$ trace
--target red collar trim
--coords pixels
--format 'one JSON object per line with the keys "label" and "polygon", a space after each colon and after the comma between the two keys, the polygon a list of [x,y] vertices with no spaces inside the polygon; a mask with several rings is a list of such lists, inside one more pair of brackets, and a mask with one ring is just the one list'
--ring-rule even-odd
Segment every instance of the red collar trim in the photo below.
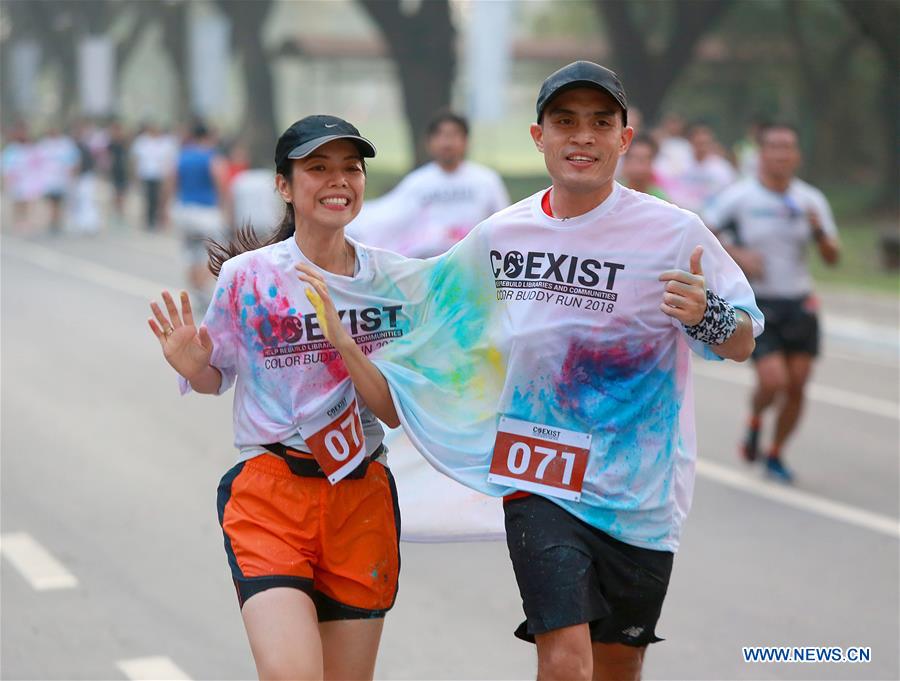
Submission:
{"label": "red collar trim", "polygon": [[552,190],[548,189],[542,198],[541,202],[541,206],[546,215],[552,218],[554,218],[550,202],[550,194]]}

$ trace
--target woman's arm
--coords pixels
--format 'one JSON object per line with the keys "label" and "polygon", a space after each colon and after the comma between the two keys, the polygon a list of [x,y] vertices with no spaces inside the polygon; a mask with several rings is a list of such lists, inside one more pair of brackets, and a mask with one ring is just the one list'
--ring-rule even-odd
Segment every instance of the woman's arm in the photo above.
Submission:
{"label": "woman's arm", "polygon": [[193,390],[199,393],[217,394],[221,385],[222,375],[217,368],[208,365],[213,349],[213,343],[206,328],[202,325],[198,331],[195,326],[188,294],[182,290],[180,297],[182,310],[180,314],[169,291],[162,291],[162,298],[167,310],[168,317],[154,300],[150,305],[155,318],[148,319],[148,325],[160,343],[166,361],[182,376],[188,380]]}
{"label": "woman's arm", "polygon": [[378,418],[391,428],[397,428],[400,424],[399,417],[393,402],[386,379],[355,342],[352,337],[341,324],[337,311],[330,297],[326,283],[319,273],[305,265],[301,264],[296,266],[300,273],[299,278],[311,286],[305,293],[316,310],[319,325],[324,335],[341,355],[356,389],[365,403]]}

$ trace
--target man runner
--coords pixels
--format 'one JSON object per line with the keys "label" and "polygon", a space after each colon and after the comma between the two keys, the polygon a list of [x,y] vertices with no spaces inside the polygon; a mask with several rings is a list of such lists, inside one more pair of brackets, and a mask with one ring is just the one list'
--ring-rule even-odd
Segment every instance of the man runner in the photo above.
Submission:
{"label": "man runner", "polygon": [[765,331],[759,338],[753,355],[757,379],[751,402],[751,412],[741,450],[742,456],[749,464],[757,460],[762,416],[768,408],[778,404],[774,435],[765,460],[767,474],[782,482],[791,483],[794,475],[782,462],[781,453],[783,446],[796,427],[803,408],[805,386],[819,349],[818,303],[812,291],[813,282],[806,263],[807,250],[811,242],[815,244],[820,256],[829,266],[837,263],[840,250],[835,222],[828,201],[821,192],[795,176],[801,162],[798,134],[791,125],[776,123],[762,126],[759,136],[759,175],[745,179],[724,191],[703,215],[705,219],[749,278],[767,322]]}
{"label": "man runner", "polygon": [[549,76],[541,88],[531,134],[552,178],[552,186],[488,218],[443,257],[430,261],[426,282],[413,275],[397,284],[422,301],[410,303],[413,332],[384,347],[373,359],[389,382],[399,416],[411,441],[436,468],[474,489],[505,498],[506,537],[526,616],[516,635],[537,645],[539,679],[639,679],[646,645],[653,642],[683,521],[690,507],[696,455],[690,363],[691,349],[708,358],[748,359],[763,323],[745,276],[695,214],[618,184],[613,179],[618,159],[627,151],[634,130],[627,126],[627,99],[616,74],[592,62],[576,62]]}

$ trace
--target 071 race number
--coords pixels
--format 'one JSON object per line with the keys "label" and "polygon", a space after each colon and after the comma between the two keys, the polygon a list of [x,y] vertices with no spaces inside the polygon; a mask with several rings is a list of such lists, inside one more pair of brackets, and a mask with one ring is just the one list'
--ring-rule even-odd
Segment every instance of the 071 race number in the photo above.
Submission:
{"label": "071 race number", "polygon": [[576,501],[580,500],[582,488],[590,450],[591,434],[583,433],[505,417],[500,418],[488,479],[492,483],[511,486],[517,489]]}

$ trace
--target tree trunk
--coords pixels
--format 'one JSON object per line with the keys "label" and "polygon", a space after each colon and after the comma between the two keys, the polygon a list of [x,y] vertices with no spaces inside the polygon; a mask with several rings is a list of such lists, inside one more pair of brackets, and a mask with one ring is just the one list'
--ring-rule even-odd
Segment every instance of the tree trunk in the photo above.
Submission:
{"label": "tree trunk", "polygon": [[710,30],[732,4],[734,0],[670,0],[666,3],[652,3],[659,8],[671,8],[675,15],[667,42],[662,51],[652,50],[647,35],[637,24],[629,8],[631,3],[623,0],[595,0],[597,10],[605,19],[607,26],[607,36],[613,47],[614,60],[629,96],[629,102],[639,107],[648,123],[656,123],[668,91],[692,59],[696,45],[705,33]]}
{"label": "tree trunk", "polygon": [[42,2],[18,2],[29,14],[29,24],[31,32],[40,44],[43,61],[57,72],[59,80],[60,104],[56,115],[57,123],[62,127],[69,122],[77,110],[77,78],[75,44],[72,36],[78,34],[79,24],[75,16],[77,7],[75,3],[66,3],[60,0],[46,0]]}
{"label": "tree trunk", "polygon": [[448,0],[423,0],[413,14],[402,14],[399,0],[359,0],[378,26],[393,56],[401,83],[404,105],[409,127],[409,139],[415,154],[415,166],[420,165],[428,160],[424,145],[425,129],[432,115],[438,110],[449,107],[456,68],[455,37],[456,32],[451,20]]}
{"label": "tree trunk", "polygon": [[149,0],[144,2],[130,3],[134,16],[132,25],[126,37],[116,45],[115,55],[116,65],[116,75],[117,97],[122,90],[122,78],[134,49],[139,45],[140,41],[150,24],[147,9],[150,4]]}
{"label": "tree trunk", "polygon": [[240,1],[230,0],[219,0],[218,6],[231,21],[235,45],[241,56],[245,85],[245,107],[241,135],[248,147],[253,167],[267,167],[272,164],[273,152],[278,133],[274,108],[274,96],[270,61],[262,45],[262,31],[272,5],[271,0]]}
{"label": "tree trunk", "polygon": [[187,43],[188,3],[183,0],[179,0],[175,2],[161,2],[155,0],[154,5],[158,6],[163,33],[163,46],[170,58],[176,80],[177,93],[176,102],[177,119],[182,122],[189,121],[193,114],[190,93],[189,73],[187,58]]}

